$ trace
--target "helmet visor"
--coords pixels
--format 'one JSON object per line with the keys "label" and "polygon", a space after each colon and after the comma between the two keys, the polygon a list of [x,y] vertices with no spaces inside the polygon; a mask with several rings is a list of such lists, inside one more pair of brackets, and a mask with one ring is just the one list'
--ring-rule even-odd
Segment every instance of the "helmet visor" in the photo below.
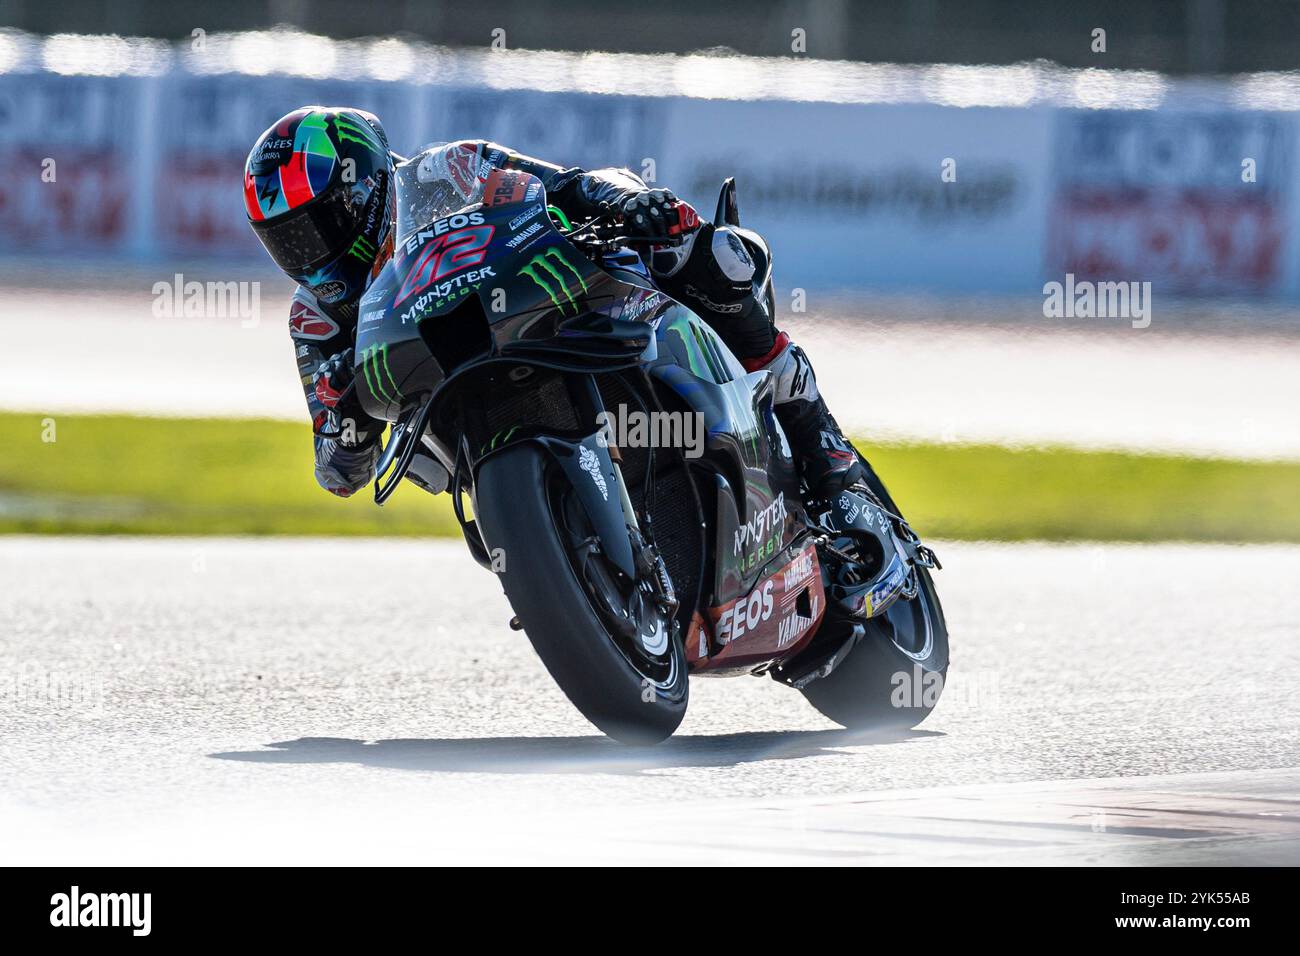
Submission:
{"label": "helmet visor", "polygon": [[362,204],[348,203],[349,191],[347,185],[340,185],[315,200],[270,221],[252,221],[252,227],[269,254],[282,270],[292,276],[305,274],[329,259],[341,255],[360,232]]}

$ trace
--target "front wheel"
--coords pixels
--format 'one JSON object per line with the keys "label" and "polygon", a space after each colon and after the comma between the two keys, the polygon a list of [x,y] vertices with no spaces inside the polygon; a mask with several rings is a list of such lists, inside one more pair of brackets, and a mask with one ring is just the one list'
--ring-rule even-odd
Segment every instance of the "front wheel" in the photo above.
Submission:
{"label": "front wheel", "polygon": [[671,735],[682,721],[688,701],[688,675],[683,644],[672,631],[672,621],[636,593],[646,589],[617,571],[600,553],[591,524],[561,469],[536,444],[524,443],[495,454],[482,464],[476,483],[475,512],[489,549],[502,549],[505,569],[499,573],[507,596],[526,634],[551,675],[577,709],[603,733],[626,744],[654,744]]}

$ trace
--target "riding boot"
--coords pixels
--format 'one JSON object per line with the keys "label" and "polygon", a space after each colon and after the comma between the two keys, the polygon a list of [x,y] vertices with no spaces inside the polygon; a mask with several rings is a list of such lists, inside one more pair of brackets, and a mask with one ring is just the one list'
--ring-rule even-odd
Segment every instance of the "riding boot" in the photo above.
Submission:
{"label": "riding boot", "polygon": [[787,437],[803,478],[813,495],[824,499],[849,486],[866,479],[866,471],[856,452],[844,436],[819,391],[813,369],[803,351],[783,332],[777,336],[772,358],[744,361],[751,370],[762,368],[772,371],[776,380],[774,405],[776,415]]}

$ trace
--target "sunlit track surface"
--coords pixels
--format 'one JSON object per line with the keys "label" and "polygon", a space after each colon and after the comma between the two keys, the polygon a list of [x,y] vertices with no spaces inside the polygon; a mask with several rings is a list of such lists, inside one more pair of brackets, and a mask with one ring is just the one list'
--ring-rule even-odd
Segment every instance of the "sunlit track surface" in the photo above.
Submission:
{"label": "sunlit track surface", "polygon": [[942,545],[939,583],[955,643],[950,685],[937,711],[920,730],[892,738],[858,737],[833,728],[792,691],[765,679],[695,680],[690,711],[677,737],[650,751],[624,748],[598,737],[554,687],[522,636],[507,629],[509,610],[493,577],[468,561],[460,544],[379,541],[56,539],[0,538],[0,728],[0,838],[10,862],[412,862],[446,860],[901,862],[1300,863],[1300,710],[1294,706],[1300,686],[1300,548]]}

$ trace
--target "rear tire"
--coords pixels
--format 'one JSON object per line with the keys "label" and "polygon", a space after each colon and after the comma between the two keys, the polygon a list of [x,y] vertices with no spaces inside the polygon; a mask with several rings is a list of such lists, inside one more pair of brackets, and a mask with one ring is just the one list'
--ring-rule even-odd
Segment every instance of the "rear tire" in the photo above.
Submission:
{"label": "rear tire", "polygon": [[475,514],[490,549],[502,548],[506,560],[500,577],[507,596],[528,637],[552,677],[579,711],[605,734],[626,744],[654,744],[670,736],[682,721],[688,703],[688,674],[684,649],[677,637],[669,635],[667,657],[661,670],[640,666],[635,654],[619,645],[597,612],[568,547],[566,525],[573,513],[565,511],[565,494],[573,495],[559,468],[552,466],[547,452],[532,443],[522,443],[494,455],[482,464],[476,483]]}
{"label": "rear tire", "polygon": [[919,594],[911,601],[898,601],[879,617],[865,621],[866,635],[830,675],[813,681],[801,690],[808,701],[825,716],[853,730],[901,730],[915,727],[931,713],[942,692],[948,665],[948,646],[946,622],[928,571],[918,567]]}
{"label": "rear tire", "polygon": [[[931,713],[942,692],[949,664],[948,634],[943,611],[928,569],[918,568],[918,595],[910,602],[897,601],[883,616],[865,621],[866,635],[831,674],[801,689],[807,700],[824,715],[852,730],[904,730],[917,726]],[[864,455],[854,448],[867,471],[866,482],[882,503],[896,515],[903,514]]]}

